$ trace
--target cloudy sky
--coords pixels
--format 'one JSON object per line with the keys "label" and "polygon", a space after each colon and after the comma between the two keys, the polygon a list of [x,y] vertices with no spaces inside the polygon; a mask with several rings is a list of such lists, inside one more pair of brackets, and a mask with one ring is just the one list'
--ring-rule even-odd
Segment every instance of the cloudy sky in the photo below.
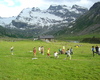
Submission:
{"label": "cloudy sky", "polygon": [[29,8],[36,7],[40,8],[42,10],[47,9],[50,5],[54,4],[61,5],[73,6],[71,5],[77,4],[77,5],[85,7],[89,9],[94,3],[100,1],[100,0],[0,0],[0,16],[2,17],[6,17],[17,16],[21,11],[22,10],[25,8]]}

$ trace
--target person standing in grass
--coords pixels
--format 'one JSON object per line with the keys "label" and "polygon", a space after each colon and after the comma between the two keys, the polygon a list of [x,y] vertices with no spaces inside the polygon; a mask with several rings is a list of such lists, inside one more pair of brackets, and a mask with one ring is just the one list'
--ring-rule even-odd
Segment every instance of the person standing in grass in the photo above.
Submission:
{"label": "person standing in grass", "polygon": [[[66,54],[67,54],[67,58],[68,56],[71,61],[70,49],[67,49]],[[65,57],[65,59],[66,59],[66,58]]]}
{"label": "person standing in grass", "polygon": [[47,53],[47,57],[50,57],[50,48],[48,48]]}
{"label": "person standing in grass", "polygon": [[55,51],[54,53],[54,57],[57,58],[59,57],[58,54],[59,53]]}
{"label": "person standing in grass", "polygon": [[98,55],[100,55],[100,46],[98,50],[98,52],[99,50]]}
{"label": "person standing in grass", "polygon": [[63,49],[62,48],[61,54],[65,54],[65,50]]}
{"label": "person standing in grass", "polygon": [[44,55],[44,48],[45,47],[41,46],[41,54]]}
{"label": "person standing in grass", "polygon": [[41,47],[40,46],[38,47],[39,53],[41,53]]}
{"label": "person standing in grass", "polygon": [[33,48],[33,54],[35,58],[36,56],[36,47]]}
{"label": "person standing in grass", "polygon": [[65,54],[65,46],[63,46],[61,53],[61,54]]}
{"label": "person standing in grass", "polygon": [[71,46],[70,51],[71,56],[73,53],[73,48]]}
{"label": "person standing in grass", "polygon": [[62,53],[62,49],[60,47],[58,51],[59,51],[59,55],[60,54]]}
{"label": "person standing in grass", "polygon": [[95,48],[97,55],[99,52],[99,47],[97,45]]}
{"label": "person standing in grass", "polygon": [[13,55],[13,51],[14,47],[12,45],[10,49],[12,55]]}
{"label": "person standing in grass", "polygon": [[92,46],[91,50],[93,54],[93,58],[94,57],[95,49],[95,48],[96,47]]}

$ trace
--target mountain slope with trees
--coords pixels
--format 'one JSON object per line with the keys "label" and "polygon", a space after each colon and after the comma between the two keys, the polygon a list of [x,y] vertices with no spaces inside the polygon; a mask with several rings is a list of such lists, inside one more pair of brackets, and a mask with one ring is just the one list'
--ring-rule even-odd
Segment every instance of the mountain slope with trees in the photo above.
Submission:
{"label": "mountain slope with trees", "polygon": [[80,35],[84,35],[88,34],[99,33],[100,31],[100,2],[98,2],[94,4],[90,9],[90,10],[83,15],[78,18],[75,22],[74,24],[70,24],[69,26],[70,26],[70,25],[74,27],[70,28],[69,27],[67,28],[57,32],[55,35],[59,34],[60,35],[75,35],[73,36],[77,35],[75,36]]}
{"label": "mountain slope with trees", "polygon": [[80,31],[77,33],[80,35],[84,34],[95,33],[100,31],[100,2],[98,2],[94,4],[86,14],[82,16],[78,19],[77,19],[75,24],[73,28],[74,30],[74,32]]}

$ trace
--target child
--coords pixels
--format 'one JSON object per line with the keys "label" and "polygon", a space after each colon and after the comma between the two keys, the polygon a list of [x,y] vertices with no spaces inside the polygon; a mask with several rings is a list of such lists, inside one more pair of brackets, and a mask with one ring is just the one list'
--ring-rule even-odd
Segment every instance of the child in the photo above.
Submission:
{"label": "child", "polygon": [[99,51],[98,55],[100,55],[100,46],[98,50]]}
{"label": "child", "polygon": [[45,47],[41,46],[41,54],[44,55],[44,48]]}
{"label": "child", "polygon": [[41,53],[41,47],[40,46],[38,47],[39,53]]}
{"label": "child", "polygon": [[33,48],[33,54],[35,58],[36,55],[36,47]]}
{"label": "child", "polygon": [[59,51],[59,55],[60,54],[62,53],[62,49],[60,47],[58,51]]}
{"label": "child", "polygon": [[71,61],[70,49],[67,49],[66,53],[68,58],[69,56]]}
{"label": "child", "polygon": [[73,48],[71,46],[70,51],[71,56],[73,53]]}
{"label": "child", "polygon": [[96,47],[92,46],[91,50],[93,54],[93,58],[94,57],[95,49],[95,48]]}
{"label": "child", "polygon": [[48,58],[50,55],[50,48],[48,48],[47,53]]}
{"label": "child", "polygon": [[14,47],[12,45],[10,49],[12,55],[13,55],[13,51]]}
{"label": "child", "polygon": [[57,58],[59,57],[58,54],[59,53],[55,51],[54,53],[54,57]]}

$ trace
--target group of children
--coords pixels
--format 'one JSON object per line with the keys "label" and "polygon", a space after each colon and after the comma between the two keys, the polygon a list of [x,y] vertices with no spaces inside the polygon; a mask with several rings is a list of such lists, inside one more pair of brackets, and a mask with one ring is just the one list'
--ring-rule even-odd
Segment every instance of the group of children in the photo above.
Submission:
{"label": "group of children", "polygon": [[[67,56],[66,57],[69,57],[70,61],[71,59],[71,55],[73,54],[73,50],[72,47],[69,49],[65,50],[65,46],[63,46],[62,50],[60,47],[57,53],[57,51],[54,51],[54,57],[57,58],[59,57],[59,54],[66,54]],[[93,54],[93,58],[95,55],[95,53],[99,55],[100,55],[100,47],[98,46],[92,46],[91,50]],[[44,54],[44,46],[39,46],[38,48],[39,54],[40,52],[43,56]],[[33,51],[33,56],[36,57],[37,50],[36,47],[34,47],[32,53]],[[50,48],[48,48],[47,51],[47,57],[50,57]],[[10,49],[12,55],[13,55],[13,51],[14,47],[12,45]],[[66,59],[67,58],[65,58],[65,59]]]}
{"label": "group of children", "polygon": [[[73,51],[72,46],[69,50],[68,48],[66,52],[65,50],[65,46],[63,46],[63,49],[59,48],[58,52],[56,51],[54,51],[54,57],[57,58],[59,57],[59,54],[66,54],[67,56],[67,58],[68,56],[71,61],[71,54],[73,54]],[[39,54],[40,52],[43,56],[44,54],[44,46],[39,46],[38,48]],[[33,51],[33,56],[36,57],[37,50],[36,47],[34,47],[32,53]],[[50,48],[48,48],[47,51],[47,57],[50,57]],[[13,55],[13,51],[14,47],[12,45],[10,49],[12,55]]]}
{"label": "group of children", "polygon": [[[54,51],[54,57],[57,58],[59,57],[59,54],[66,54],[67,56],[67,58],[68,56],[71,61],[71,54],[73,54],[73,51],[72,46],[69,50],[68,48],[66,52],[65,50],[65,46],[63,46],[63,49],[59,48],[58,52],[56,51]],[[39,54],[40,52],[43,56],[44,54],[44,47],[43,46],[39,46],[38,48]],[[36,47],[34,47],[33,50],[33,56],[36,57]],[[50,48],[48,48],[47,51],[47,57],[50,57]]]}

